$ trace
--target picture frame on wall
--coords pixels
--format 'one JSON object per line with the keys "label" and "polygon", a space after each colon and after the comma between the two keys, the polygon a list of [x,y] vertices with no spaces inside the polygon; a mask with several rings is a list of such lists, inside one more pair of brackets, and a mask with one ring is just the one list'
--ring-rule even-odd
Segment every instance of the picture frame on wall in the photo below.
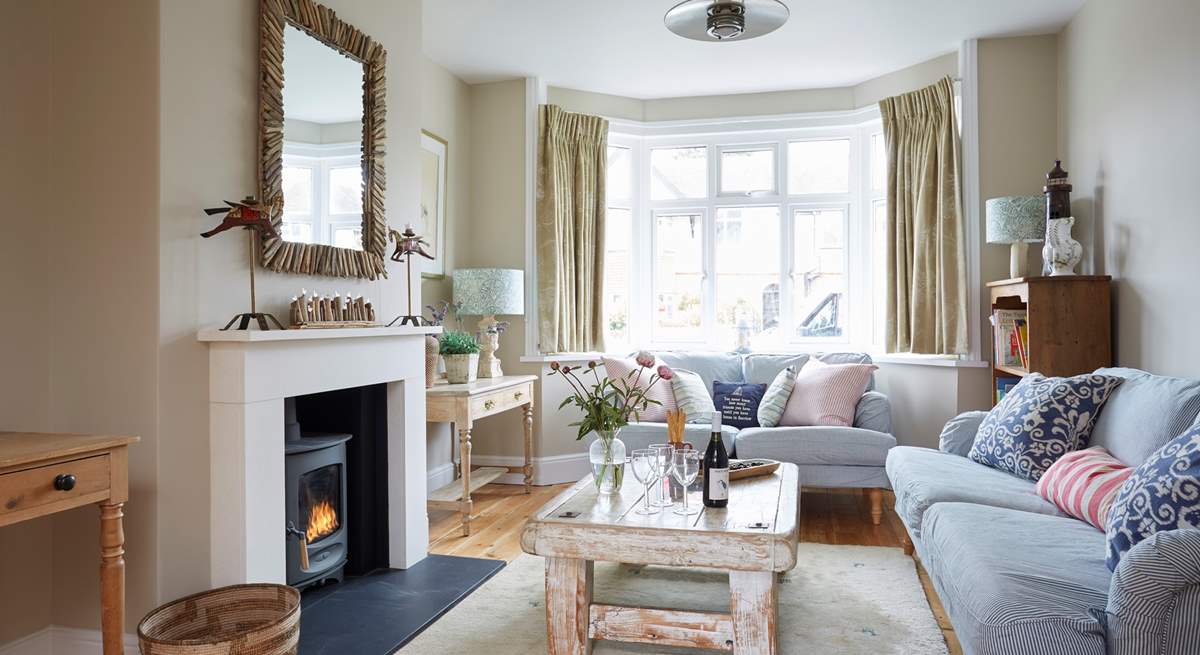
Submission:
{"label": "picture frame on wall", "polygon": [[422,130],[421,139],[421,157],[420,218],[417,230],[429,242],[431,251],[435,257],[434,261],[426,261],[421,277],[439,279],[445,277],[447,200],[448,142],[443,138],[426,130]]}

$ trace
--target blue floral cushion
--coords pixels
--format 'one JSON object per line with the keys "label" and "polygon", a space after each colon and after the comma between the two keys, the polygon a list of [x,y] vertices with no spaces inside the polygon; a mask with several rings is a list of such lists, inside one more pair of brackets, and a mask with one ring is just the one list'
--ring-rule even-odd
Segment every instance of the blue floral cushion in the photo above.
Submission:
{"label": "blue floral cushion", "polygon": [[1107,564],[1109,569],[1115,571],[1120,558],[1135,545],[1161,531],[1200,528],[1200,426],[1195,426],[1172,440],[1154,453],[1133,472],[1120,489],[1107,517]]}
{"label": "blue floral cushion", "polygon": [[1050,378],[1034,373],[1024,377],[985,417],[976,435],[969,457],[976,462],[1035,481],[1063,454],[1086,446],[1095,420],[1112,391],[1124,380],[1120,377],[1089,374],[1066,378],[1058,377]]}

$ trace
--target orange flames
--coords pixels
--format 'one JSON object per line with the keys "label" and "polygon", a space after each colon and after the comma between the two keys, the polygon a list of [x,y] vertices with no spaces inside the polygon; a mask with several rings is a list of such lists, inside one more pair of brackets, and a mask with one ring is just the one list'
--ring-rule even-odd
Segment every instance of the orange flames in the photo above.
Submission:
{"label": "orange flames", "polygon": [[306,533],[307,543],[311,544],[320,539],[336,531],[339,527],[337,512],[329,500],[323,500],[310,510]]}

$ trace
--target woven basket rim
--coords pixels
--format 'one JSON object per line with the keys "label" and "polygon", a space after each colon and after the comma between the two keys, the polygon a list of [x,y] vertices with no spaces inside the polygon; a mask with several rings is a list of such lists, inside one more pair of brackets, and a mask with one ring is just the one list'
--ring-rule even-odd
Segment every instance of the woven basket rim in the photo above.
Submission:
{"label": "woven basket rim", "polygon": [[[139,622],[137,630],[138,638],[152,644],[171,646],[177,645],[182,646],[209,645],[231,641],[248,633],[267,629],[293,620],[300,611],[300,592],[292,586],[270,583],[249,583],[220,587],[188,595],[162,605],[151,611]],[[219,642],[201,639],[172,640],[153,637],[146,635],[143,628],[146,622],[153,616],[169,608],[203,597],[222,592],[233,591],[242,589],[283,590],[293,601],[291,608],[277,619],[250,630],[234,633]]]}

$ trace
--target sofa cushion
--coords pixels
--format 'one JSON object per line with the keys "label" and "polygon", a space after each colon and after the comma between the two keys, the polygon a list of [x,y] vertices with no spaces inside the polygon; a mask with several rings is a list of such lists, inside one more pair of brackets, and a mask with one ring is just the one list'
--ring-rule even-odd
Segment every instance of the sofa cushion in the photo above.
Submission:
{"label": "sofa cushion", "polygon": [[758,409],[767,388],[766,384],[734,383],[718,381],[713,384],[713,401],[717,412],[721,413],[723,422],[736,428],[750,428],[759,426],[758,417]]}
{"label": "sofa cushion", "polygon": [[1094,446],[1089,448],[1068,453],[1056,461],[1038,481],[1036,488],[1039,495],[1053,503],[1066,514],[1084,521],[1101,530],[1105,529],[1107,516],[1121,486],[1134,470],[1115,458],[1102,447]]}
{"label": "sofa cushion", "polygon": [[1002,507],[1042,514],[1063,516],[1062,512],[1053,504],[1037,495],[1033,482],[979,464],[965,457],[925,448],[899,446],[889,451],[886,464],[887,473],[895,493],[895,510],[915,538],[921,538],[923,519],[927,510],[936,503],[949,502],[965,502]]}
{"label": "sofa cushion", "polygon": [[[627,454],[636,449],[646,449],[652,444],[668,442],[668,432],[666,423],[645,422],[641,423],[632,423],[622,428],[618,436],[625,445]],[[684,440],[702,451],[707,447],[712,430],[708,424],[684,424]],[[728,452],[732,454],[738,429],[726,425],[722,427],[722,440]],[[582,446],[575,452],[586,453],[586,446]],[[594,436],[588,439],[589,446]]]}
{"label": "sofa cushion", "polygon": [[1017,510],[960,503],[939,503],[927,511],[922,534],[924,563],[966,653],[1060,653],[1104,655],[1106,634],[1095,613],[1104,612],[1111,577],[1102,559],[1103,535],[1085,523],[1069,518],[1039,515]]}
{"label": "sofa cushion", "polygon": [[694,372],[677,368],[673,370],[675,375],[670,382],[677,408],[685,413],[687,422],[694,423],[706,423],[711,421],[713,413],[716,411],[711,393],[701,377]]}
{"label": "sofa cushion", "polygon": [[892,430],[891,417],[891,405],[886,395],[875,391],[868,391],[861,396],[856,406],[853,425],[855,427],[891,434]]}
{"label": "sofa cushion", "polygon": [[704,381],[706,389],[711,390],[714,382],[718,380],[729,382],[743,382],[741,356],[736,353],[727,353],[688,351],[661,351],[656,353],[659,360],[672,368],[680,368],[697,373]]}
{"label": "sofa cushion", "polygon": [[[873,364],[871,356],[865,353],[853,352],[833,352],[816,354],[814,358],[826,364]],[[866,390],[870,391],[875,389],[874,378],[873,374],[868,380]]]}
{"label": "sofa cushion", "polygon": [[1056,459],[1066,453],[1087,445],[1092,427],[1110,393],[1125,380],[1117,376],[1084,375],[1069,377],[1046,377],[1035,373],[1026,376],[990,411],[981,424],[969,457],[976,462],[1035,481],[1039,479]]}
{"label": "sofa cushion", "polygon": [[784,368],[792,367],[797,372],[802,368],[809,358],[809,354],[775,354],[753,353],[744,356],[742,361],[743,371],[743,379],[748,382],[770,384]]}
{"label": "sofa cushion", "polygon": [[1153,452],[1188,428],[1200,412],[1200,380],[1153,375],[1136,369],[1126,368],[1101,368],[1095,374],[1119,376],[1126,380],[1111,395],[1093,428],[1090,444],[1104,447],[1122,462],[1135,467],[1147,459]]}
{"label": "sofa cushion", "polygon": [[869,466],[882,467],[887,459],[888,451],[896,445],[896,439],[888,434],[851,427],[810,426],[804,427],[748,428],[738,433],[736,440],[739,458],[768,458],[797,464]]}
{"label": "sofa cushion", "polygon": [[1121,487],[1107,520],[1107,562],[1109,570],[1115,570],[1122,555],[1134,546],[1157,532],[1180,529],[1200,529],[1200,427],[1193,427],[1169,442],[1139,465]]}
{"label": "sofa cushion", "polygon": [[677,410],[670,380],[654,379],[657,369],[663,362],[657,358],[653,368],[643,368],[632,358],[623,358],[603,357],[603,365],[609,378],[623,380],[630,385],[644,389],[645,399],[649,402],[646,408],[639,411],[635,418],[640,421],[666,421],[667,412]]}
{"label": "sofa cushion", "polygon": [[780,422],[780,426],[853,426],[856,407],[875,368],[874,364],[827,364],[818,360],[809,360],[798,374]]}
{"label": "sofa cushion", "polygon": [[789,366],[780,371],[768,386],[758,410],[758,420],[761,427],[775,427],[779,424],[788,400],[794,387],[797,371],[795,367]]}

